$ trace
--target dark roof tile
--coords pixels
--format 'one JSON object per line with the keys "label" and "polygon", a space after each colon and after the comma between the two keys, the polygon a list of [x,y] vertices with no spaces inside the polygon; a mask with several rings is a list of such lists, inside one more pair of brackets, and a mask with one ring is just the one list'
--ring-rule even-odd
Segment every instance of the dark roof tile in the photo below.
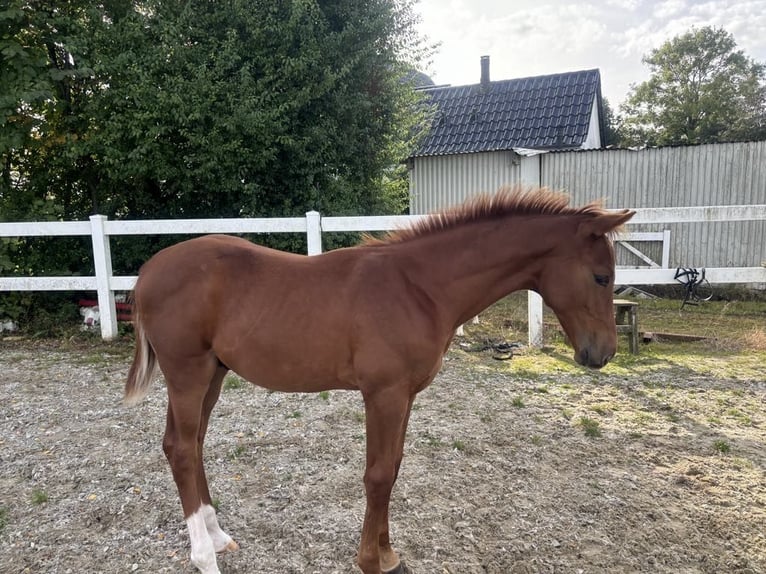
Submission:
{"label": "dark roof tile", "polygon": [[518,147],[531,148],[566,149],[580,146],[586,139],[590,121],[591,105],[595,98],[600,102],[600,75],[597,69],[575,72],[491,82],[486,90],[479,84],[463,86],[434,88],[426,91],[427,97],[436,110],[430,129],[413,157],[502,150]]}

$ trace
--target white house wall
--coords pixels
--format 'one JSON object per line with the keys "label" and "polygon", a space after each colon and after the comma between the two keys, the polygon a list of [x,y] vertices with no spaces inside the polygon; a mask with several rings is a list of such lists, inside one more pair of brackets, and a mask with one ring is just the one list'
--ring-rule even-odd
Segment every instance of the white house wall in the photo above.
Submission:
{"label": "white house wall", "polygon": [[505,185],[512,185],[520,182],[520,157],[512,151],[503,151],[445,156],[417,157],[410,172],[410,214],[430,213],[461,202],[473,195],[483,192],[493,192]]}
{"label": "white house wall", "polygon": [[581,149],[599,149],[602,145],[602,135],[600,132],[600,126],[599,109],[597,103],[597,98],[594,94],[594,98],[591,110],[591,114],[588,131],[586,139],[581,146]]}

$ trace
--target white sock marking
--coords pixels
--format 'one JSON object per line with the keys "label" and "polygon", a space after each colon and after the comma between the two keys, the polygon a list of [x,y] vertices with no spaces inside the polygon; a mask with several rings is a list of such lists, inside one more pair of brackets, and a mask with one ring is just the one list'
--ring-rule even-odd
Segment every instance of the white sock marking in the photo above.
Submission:
{"label": "white sock marking", "polygon": [[211,505],[202,505],[200,511],[203,517],[207,532],[212,540],[215,552],[221,552],[229,548],[229,546],[233,541],[231,537],[221,529],[218,523],[215,510]]}
{"label": "white sock marking", "polygon": [[199,509],[187,518],[187,527],[189,532],[191,547],[191,563],[198,568],[202,574],[220,574],[217,564],[213,542],[208,532],[206,527],[203,509]]}

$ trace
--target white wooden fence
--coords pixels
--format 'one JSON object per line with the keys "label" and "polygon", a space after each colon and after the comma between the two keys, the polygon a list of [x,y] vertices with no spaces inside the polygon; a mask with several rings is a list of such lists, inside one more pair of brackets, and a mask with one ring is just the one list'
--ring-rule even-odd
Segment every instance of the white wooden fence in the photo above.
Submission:
{"label": "white wooden fence", "polygon": [[[116,291],[129,291],[136,281],[136,276],[113,276],[109,237],[131,235],[233,233],[306,233],[309,256],[322,253],[322,233],[335,232],[392,230],[409,225],[425,216],[323,217],[313,210],[304,217],[227,219],[112,221],[101,215],[91,216],[88,222],[44,222],[0,223],[0,237],[59,236],[92,236],[95,276],[85,277],[0,277],[0,291],[97,291],[101,320],[101,332],[104,339],[113,339],[117,334],[117,318],[114,295]],[[766,220],[766,204],[762,205],[639,209],[629,224]],[[660,232],[650,236],[645,233],[627,234],[621,239],[627,242],[653,240],[663,240],[663,264],[647,261],[649,268],[617,269],[616,284],[624,285],[675,284],[674,269],[667,268],[667,234]],[[705,275],[711,283],[766,283],[766,268],[761,267],[743,268],[708,268]],[[529,341],[533,346],[542,344],[542,300],[537,294],[529,293]],[[752,246],[766,260],[766,245]]]}

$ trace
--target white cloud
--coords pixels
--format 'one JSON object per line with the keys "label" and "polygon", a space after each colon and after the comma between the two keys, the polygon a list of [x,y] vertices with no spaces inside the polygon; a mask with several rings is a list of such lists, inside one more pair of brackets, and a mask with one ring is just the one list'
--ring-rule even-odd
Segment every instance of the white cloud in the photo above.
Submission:
{"label": "white cloud", "polygon": [[479,82],[479,56],[491,55],[491,75],[494,80],[591,68],[601,69],[603,91],[614,105],[624,100],[630,85],[646,80],[649,71],[641,62],[641,57],[674,36],[684,33],[693,26],[700,27],[710,25],[722,27],[733,34],[740,49],[756,60],[766,62],[766,0],[615,0],[580,2],[567,0],[421,0],[420,9],[424,16],[421,30],[434,40],[442,41],[440,53],[435,56],[431,71],[437,83],[465,84]]}
{"label": "white cloud", "polygon": [[656,4],[653,11],[653,16],[658,19],[663,20],[669,18],[674,18],[684,13],[688,9],[686,0],[666,0]]}
{"label": "white cloud", "polygon": [[606,3],[608,6],[612,6],[618,8],[630,11],[634,11],[642,4],[642,0],[607,0]]}

